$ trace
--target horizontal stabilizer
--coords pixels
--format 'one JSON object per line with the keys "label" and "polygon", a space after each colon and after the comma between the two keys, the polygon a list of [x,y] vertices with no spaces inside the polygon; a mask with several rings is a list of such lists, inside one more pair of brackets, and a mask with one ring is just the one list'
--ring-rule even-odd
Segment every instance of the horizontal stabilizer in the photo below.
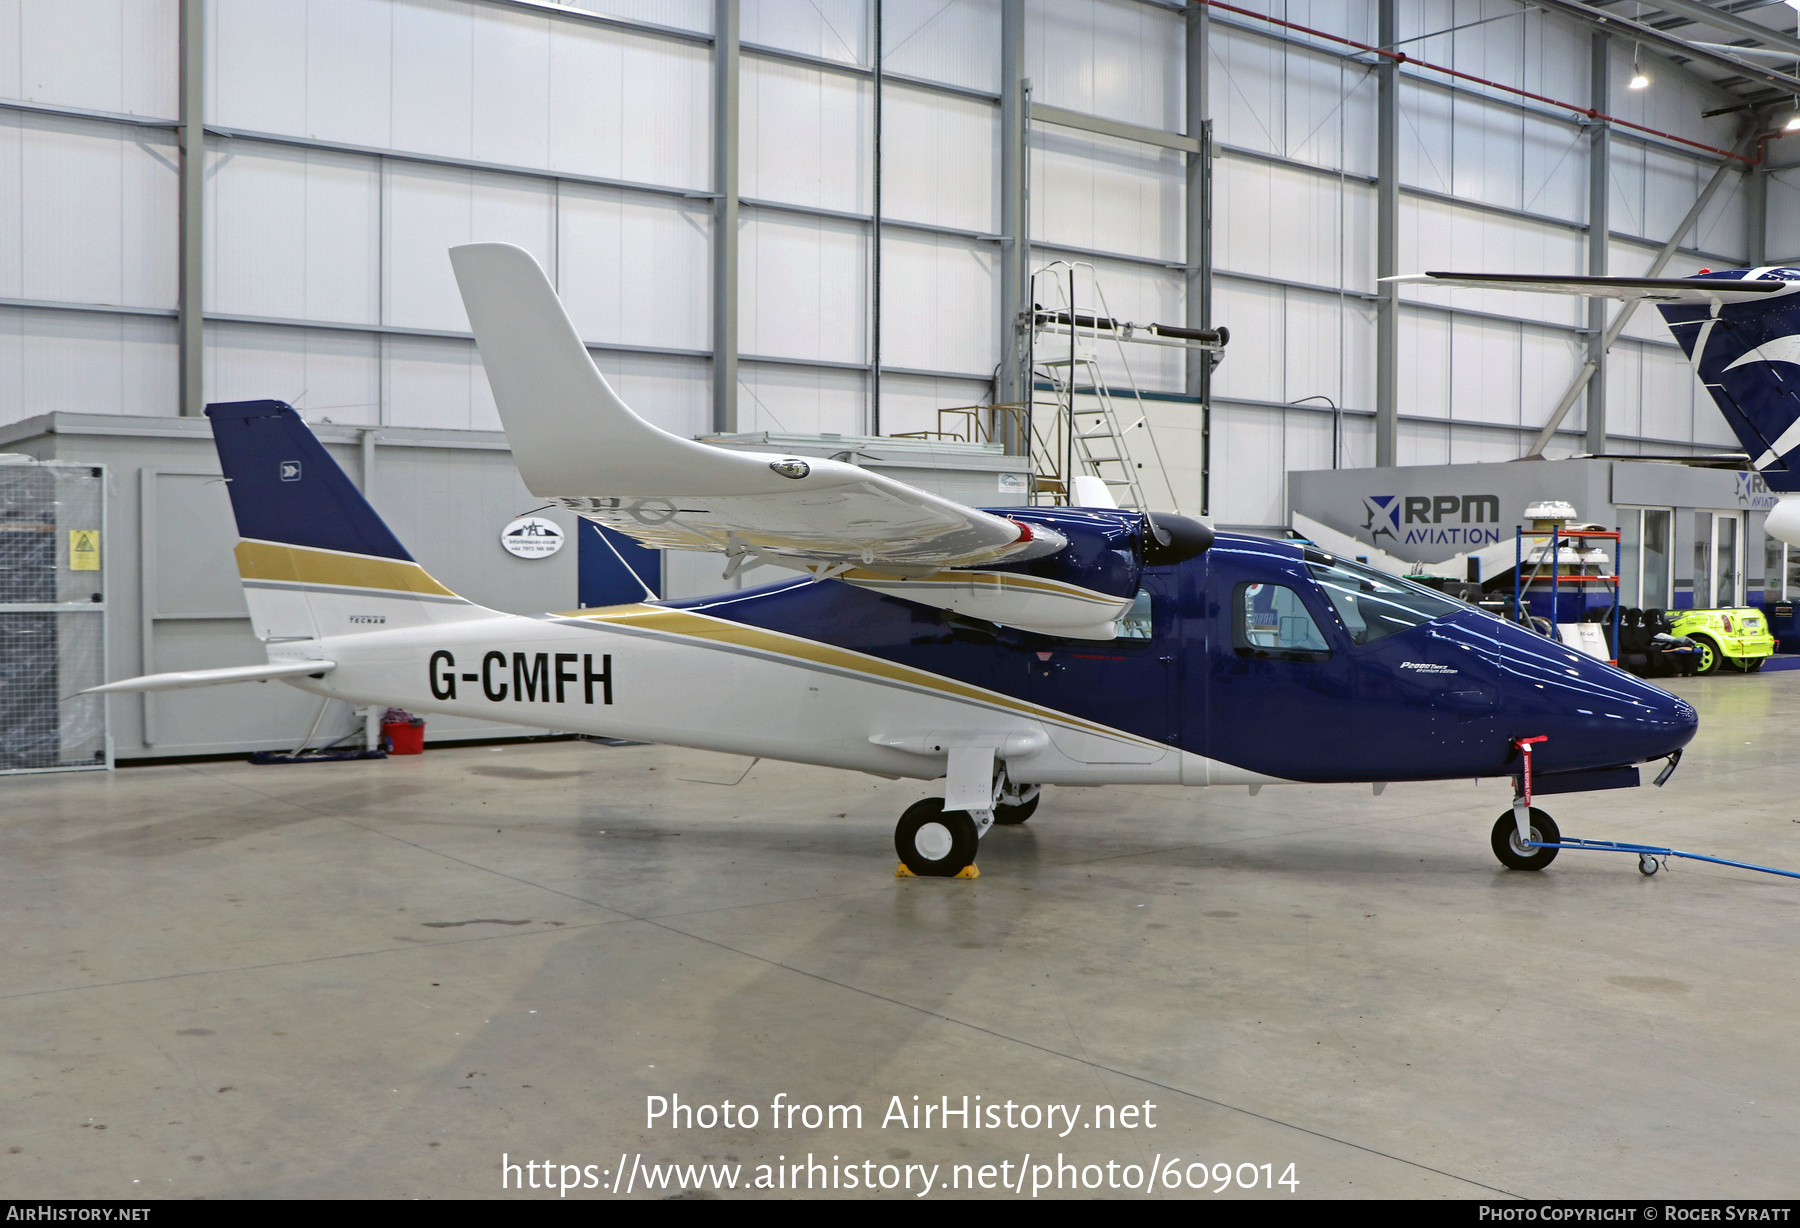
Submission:
{"label": "horizontal stabilizer", "polygon": [[85,689],[79,694],[129,693],[173,690],[248,681],[258,681],[303,676],[320,676],[335,669],[335,661],[310,660],[187,671],[180,671],[136,677]]}
{"label": "horizontal stabilizer", "polygon": [[1384,278],[1380,281],[1406,285],[1491,289],[1664,302],[1733,303],[1754,301],[1795,289],[1796,283],[1779,280],[1736,280],[1725,278],[1692,277],[1676,278],[1608,276],[1468,273],[1435,271]]}

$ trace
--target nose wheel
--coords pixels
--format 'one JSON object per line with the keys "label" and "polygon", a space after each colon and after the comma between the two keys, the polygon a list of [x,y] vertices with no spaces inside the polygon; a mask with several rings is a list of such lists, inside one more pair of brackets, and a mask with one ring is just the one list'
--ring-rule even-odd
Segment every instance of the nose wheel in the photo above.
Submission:
{"label": "nose wheel", "polygon": [[[1508,869],[1526,871],[1541,870],[1555,860],[1560,849],[1529,847],[1520,840],[1518,823],[1513,810],[1508,808],[1496,821],[1491,836],[1491,845],[1497,857]],[[1561,842],[1560,831],[1549,814],[1533,806],[1529,811],[1528,821],[1531,841],[1540,843],[1557,844]]]}
{"label": "nose wheel", "polygon": [[926,798],[915,803],[903,813],[895,831],[895,849],[903,866],[917,877],[974,877],[974,859],[979,845],[979,828],[968,811],[945,811],[942,798]]}

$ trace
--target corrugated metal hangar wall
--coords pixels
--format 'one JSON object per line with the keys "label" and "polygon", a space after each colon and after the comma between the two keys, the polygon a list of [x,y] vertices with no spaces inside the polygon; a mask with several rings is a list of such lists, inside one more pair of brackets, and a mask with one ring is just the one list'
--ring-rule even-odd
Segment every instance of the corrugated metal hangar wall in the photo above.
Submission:
{"label": "corrugated metal hangar wall", "polygon": [[[517,241],[550,268],[581,329],[633,405],[663,425],[692,435],[713,427],[719,101],[715,14],[736,12],[737,429],[858,432],[870,428],[873,0],[598,0],[578,7],[526,0],[33,0],[0,1],[0,211],[0,422],[52,411],[160,415],[182,410],[182,331],[204,333],[189,411],[205,400],[278,395],[337,423],[477,429],[498,425],[444,252],[473,238]],[[1206,102],[1215,124],[1214,317],[1235,335],[1215,385],[1213,517],[1225,524],[1278,524],[1287,469],[1330,466],[1332,413],[1319,396],[1346,408],[1344,463],[1371,464],[1376,385],[1377,79],[1373,56],[1217,9],[1203,29]],[[988,399],[1001,348],[1003,43],[1017,37],[1033,105],[1168,134],[1188,133],[1188,21],[1176,6],[1125,0],[1028,0],[1015,36],[998,0],[886,0],[881,7],[881,429],[930,427],[934,407]],[[1398,116],[1399,266],[1575,271],[1587,268],[1589,131],[1579,116],[1402,65]],[[1581,364],[1581,302],[1407,291],[1399,322],[1399,463],[1515,456]],[[1188,279],[1185,155],[1179,148],[1033,121],[1028,154],[1033,255],[1094,258],[1118,315],[1181,322]],[[1401,0],[1395,15],[1408,54],[1579,103],[1590,83],[1590,27],[1507,0]],[[1613,353],[1605,386],[1614,451],[1730,444],[1652,313],[1642,313]],[[1610,132],[1609,269],[1641,270],[1683,217],[1720,158],[1618,127]],[[1767,208],[1746,210],[1751,175],[1731,170],[1669,269],[1800,254],[1800,171],[1765,171]],[[1613,39],[1609,112],[1720,148],[1736,144],[1741,115],[1702,119],[1708,86],[1664,61],[1651,90],[1627,91],[1633,45]],[[204,108],[199,288],[182,297],[181,120]],[[1257,1],[1249,8],[1374,44],[1381,0]],[[1158,412],[1179,487],[1198,482],[1197,413],[1177,401]],[[183,109],[183,21],[200,28],[201,105]],[[1189,391],[1178,356],[1137,364],[1142,386],[1179,396]]]}

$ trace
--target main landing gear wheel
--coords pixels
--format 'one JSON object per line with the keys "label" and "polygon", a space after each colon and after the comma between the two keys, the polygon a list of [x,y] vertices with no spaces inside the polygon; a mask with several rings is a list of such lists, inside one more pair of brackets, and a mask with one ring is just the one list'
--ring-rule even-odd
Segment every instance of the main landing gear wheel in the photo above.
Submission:
{"label": "main landing gear wheel", "polygon": [[902,864],[913,874],[920,877],[954,877],[974,862],[979,843],[979,834],[974,821],[966,811],[944,811],[942,798],[927,798],[915,803],[903,813],[895,831],[895,848]]}
{"label": "main landing gear wheel", "polygon": [[1041,790],[1040,786],[1032,785],[1023,788],[1016,793],[1003,793],[1000,800],[994,807],[994,820],[997,825],[1016,825],[1024,823],[1034,814],[1040,800]]}
{"label": "main landing gear wheel", "polygon": [[[1491,837],[1491,845],[1495,854],[1502,864],[1511,870],[1532,871],[1541,870],[1553,861],[1560,850],[1555,848],[1528,848],[1519,844],[1516,820],[1510,807],[1496,820]],[[1529,825],[1533,841],[1547,843],[1561,843],[1560,831],[1549,814],[1533,806],[1529,811]]]}

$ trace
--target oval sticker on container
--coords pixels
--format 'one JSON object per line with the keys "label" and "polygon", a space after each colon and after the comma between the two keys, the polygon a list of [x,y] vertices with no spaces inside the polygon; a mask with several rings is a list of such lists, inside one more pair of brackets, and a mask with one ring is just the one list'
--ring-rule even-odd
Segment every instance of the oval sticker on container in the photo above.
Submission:
{"label": "oval sticker on container", "polygon": [[549,557],[562,548],[565,538],[563,530],[554,522],[542,517],[531,516],[513,520],[503,530],[500,536],[501,545],[510,553],[518,557],[532,559]]}

